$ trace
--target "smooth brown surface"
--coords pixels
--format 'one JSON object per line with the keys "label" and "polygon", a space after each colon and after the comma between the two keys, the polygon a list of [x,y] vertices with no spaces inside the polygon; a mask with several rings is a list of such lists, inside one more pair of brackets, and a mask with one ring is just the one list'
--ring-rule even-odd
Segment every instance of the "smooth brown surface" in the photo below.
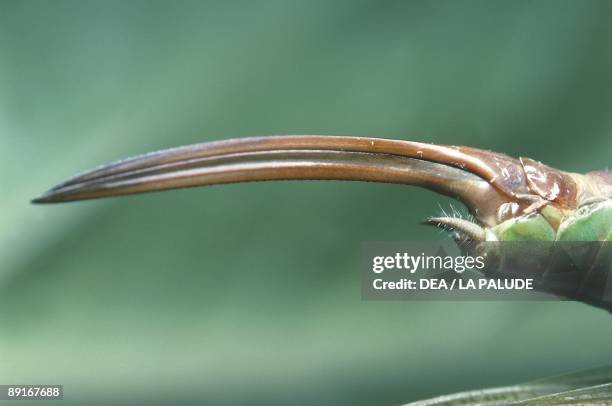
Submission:
{"label": "smooth brown surface", "polygon": [[[154,152],[104,165],[74,177],[58,185],[33,201],[37,203],[53,203],[197,186],[252,181],[306,179],[351,180],[406,184],[420,186],[461,200],[483,224],[492,225],[499,221],[497,211],[504,202],[515,202],[525,209],[533,200],[524,201],[522,195],[535,196],[568,205],[575,202],[576,187],[572,178],[529,159],[519,160],[503,154],[471,148],[429,144],[399,140],[347,136],[289,135],[233,139],[192,145]],[[553,187],[563,192],[551,196]],[[548,190],[544,190],[549,184],[548,180],[555,181]],[[525,172],[525,161],[530,173]]]}

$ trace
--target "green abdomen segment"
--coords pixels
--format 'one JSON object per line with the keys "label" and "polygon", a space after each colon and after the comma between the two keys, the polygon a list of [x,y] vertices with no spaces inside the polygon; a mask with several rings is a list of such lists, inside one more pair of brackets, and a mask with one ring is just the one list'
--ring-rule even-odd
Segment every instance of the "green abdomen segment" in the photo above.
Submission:
{"label": "green abdomen segment", "polygon": [[556,231],[543,214],[537,213],[509,220],[500,224],[492,229],[499,241],[509,242],[520,241],[612,241],[612,201],[608,200],[585,206],[563,220]]}
{"label": "green abdomen segment", "polygon": [[531,241],[555,241],[555,231],[548,221],[539,212],[534,214],[509,220],[498,225],[493,230],[499,241],[508,242]]}
{"label": "green abdomen segment", "polygon": [[589,205],[580,209],[568,219],[561,223],[557,235],[557,241],[612,241],[612,201],[608,200],[603,202]]}
{"label": "green abdomen segment", "polygon": [[612,269],[612,201],[608,200],[583,207],[564,219],[556,231],[542,214],[537,213],[509,220],[491,229],[501,243],[497,250],[502,253],[501,273],[508,272],[512,275],[531,276],[536,278],[537,289],[571,299],[583,301],[612,311]]}

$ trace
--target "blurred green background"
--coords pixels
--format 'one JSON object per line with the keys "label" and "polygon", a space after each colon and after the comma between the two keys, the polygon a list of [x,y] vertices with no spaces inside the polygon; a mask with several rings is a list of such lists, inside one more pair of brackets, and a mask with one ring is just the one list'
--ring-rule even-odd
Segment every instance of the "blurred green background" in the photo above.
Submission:
{"label": "blurred green background", "polygon": [[448,207],[449,200],[423,190],[401,186],[347,182],[281,182],[221,186],[53,206],[32,206],[29,200],[68,176],[108,161],[156,149],[230,137],[293,133],[349,134],[467,145],[535,158],[562,169],[582,172],[609,166],[612,147],[612,1],[166,1],[1,1],[0,13],[0,384],[64,383],[66,404],[107,403],[252,405],[390,405],[458,390],[503,385],[611,362],[612,317],[604,312],[575,302],[533,303],[365,302],[360,299],[359,250],[363,240],[443,239],[448,237],[417,222]]}

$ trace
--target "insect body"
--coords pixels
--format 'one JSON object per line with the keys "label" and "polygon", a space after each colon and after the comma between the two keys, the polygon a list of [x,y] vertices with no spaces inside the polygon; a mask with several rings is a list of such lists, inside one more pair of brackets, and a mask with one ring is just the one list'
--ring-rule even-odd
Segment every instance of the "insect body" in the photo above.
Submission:
{"label": "insect body", "polygon": [[[445,216],[429,218],[428,223],[452,230],[454,238],[466,249],[488,249],[486,243],[503,242],[592,242],[604,244],[612,239],[612,174],[604,171],[579,174],[560,171],[528,158],[517,159],[503,154],[466,147],[438,145],[398,140],[342,136],[302,135],[245,138],[199,144],[154,152],[101,166],[63,182],[36,199],[34,203],[54,203],[185,187],[263,180],[315,179],[371,181],[421,186],[455,198],[464,203],[472,216],[470,220]],[[583,292],[563,289],[556,293],[610,309],[612,302]],[[598,267],[602,264],[605,273],[609,267],[610,258],[596,249],[593,257]],[[591,276],[589,267],[584,276]]]}

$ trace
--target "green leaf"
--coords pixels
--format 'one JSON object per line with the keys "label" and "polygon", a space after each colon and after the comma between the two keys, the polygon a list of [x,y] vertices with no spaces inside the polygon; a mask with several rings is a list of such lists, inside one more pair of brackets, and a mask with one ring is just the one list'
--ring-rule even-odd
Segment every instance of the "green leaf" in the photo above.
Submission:
{"label": "green leaf", "polygon": [[416,406],[463,405],[477,403],[481,405],[541,405],[542,403],[560,405],[580,401],[595,401],[612,400],[612,366],[605,366],[552,377],[517,385],[464,392],[441,396],[427,400],[414,402],[407,405]]}

